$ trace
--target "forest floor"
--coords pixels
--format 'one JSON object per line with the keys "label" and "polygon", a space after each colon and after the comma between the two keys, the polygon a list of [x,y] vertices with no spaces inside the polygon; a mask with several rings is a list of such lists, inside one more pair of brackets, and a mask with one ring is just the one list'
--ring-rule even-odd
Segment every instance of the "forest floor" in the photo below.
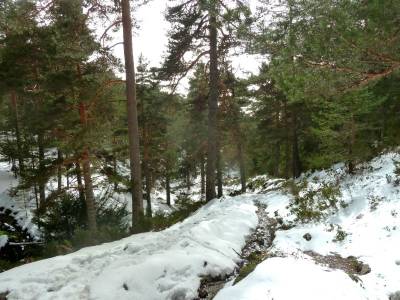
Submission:
{"label": "forest floor", "polygon": [[400,296],[400,255],[398,249],[400,242],[400,190],[397,167],[400,155],[393,153],[386,153],[367,163],[358,166],[356,175],[347,175],[343,164],[338,164],[327,170],[304,174],[295,182],[257,177],[251,182],[253,192],[242,195],[213,200],[185,220],[163,231],[134,235],[119,241],[82,249],[74,253],[25,265],[0,274],[0,294],[7,295],[7,299],[138,299],[142,300],[211,298],[210,290],[213,280],[218,283],[213,292],[217,300],[253,300],[262,299],[287,300],[297,299],[358,300],[398,300]]}

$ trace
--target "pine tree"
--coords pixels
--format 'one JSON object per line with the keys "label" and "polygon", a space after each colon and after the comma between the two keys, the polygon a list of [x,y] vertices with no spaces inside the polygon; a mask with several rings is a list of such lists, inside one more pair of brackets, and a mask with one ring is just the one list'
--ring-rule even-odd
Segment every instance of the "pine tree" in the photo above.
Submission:
{"label": "pine tree", "polygon": [[[178,78],[176,83],[184,76],[201,60],[207,55],[209,63],[209,86],[208,109],[208,128],[207,151],[206,192],[206,199],[208,201],[216,197],[216,193],[215,188],[218,151],[217,142],[218,135],[217,130],[218,99],[220,94],[218,85],[219,83],[219,57],[226,52],[238,42],[234,38],[235,34],[248,25],[249,10],[243,1],[236,1],[231,8],[227,5],[227,1],[206,0],[208,1],[191,0],[180,2],[168,8],[167,19],[173,26],[169,36],[168,55],[164,67],[164,72],[172,77]],[[185,54],[190,52],[194,54],[195,58],[188,63],[185,59]],[[222,36],[218,36],[218,31],[222,32]]]}

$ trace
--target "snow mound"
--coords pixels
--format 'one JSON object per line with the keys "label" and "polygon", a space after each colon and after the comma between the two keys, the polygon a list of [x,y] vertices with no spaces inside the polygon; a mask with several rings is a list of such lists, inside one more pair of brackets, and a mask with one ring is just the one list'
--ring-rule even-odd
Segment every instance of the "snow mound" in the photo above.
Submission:
{"label": "snow mound", "polygon": [[113,299],[138,299],[143,300],[176,299],[192,299],[197,297],[197,290],[200,285],[201,276],[209,275],[214,276],[231,273],[240,259],[238,255],[245,243],[245,238],[258,223],[255,206],[251,196],[239,196],[212,201],[197,211],[194,215],[164,231],[146,233],[132,236],[123,240],[98,246],[86,248],[72,254],[52,258],[19,267],[0,274],[0,293],[9,291],[8,299]]}
{"label": "snow mound", "polygon": [[333,271],[314,264],[311,260],[292,258],[277,258],[268,259],[257,266],[255,270],[243,280],[236,285],[222,290],[213,300],[280,300],[284,299],[331,300],[358,300],[367,299],[364,291],[361,286],[356,284],[345,273],[338,271]]}

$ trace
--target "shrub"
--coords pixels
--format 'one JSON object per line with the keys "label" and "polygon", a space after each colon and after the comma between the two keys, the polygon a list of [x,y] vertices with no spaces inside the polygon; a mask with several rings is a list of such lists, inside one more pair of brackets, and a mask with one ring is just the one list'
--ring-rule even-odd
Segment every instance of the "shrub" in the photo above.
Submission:
{"label": "shrub", "polygon": [[348,236],[348,232],[347,234],[344,230],[342,230],[341,226],[338,225],[337,227],[337,231],[334,240],[333,238],[333,242],[340,242],[346,240],[344,239]]}
{"label": "shrub", "polygon": [[338,204],[343,205],[339,200],[341,193],[339,187],[336,185],[324,183],[321,188],[317,190],[305,189],[306,190],[299,189],[299,186],[292,188],[294,192],[295,197],[293,202],[289,206],[291,213],[296,214],[296,220],[302,222],[318,221],[327,216],[330,212],[338,210]]}

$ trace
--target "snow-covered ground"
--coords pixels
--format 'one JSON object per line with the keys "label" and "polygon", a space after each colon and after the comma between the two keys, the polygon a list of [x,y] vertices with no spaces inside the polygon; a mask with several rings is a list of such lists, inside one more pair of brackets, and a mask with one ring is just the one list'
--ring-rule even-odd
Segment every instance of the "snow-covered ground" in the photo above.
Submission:
{"label": "snow-covered ground", "polygon": [[[0,212],[4,212],[8,210],[9,212],[17,222],[20,227],[27,230],[32,237],[39,237],[40,235],[38,228],[32,222],[33,215],[31,211],[30,203],[27,196],[23,194],[18,197],[10,197],[9,192],[10,188],[17,186],[17,181],[10,170],[9,164],[5,162],[0,162]],[[5,245],[6,237],[0,235],[0,241],[3,240],[0,244],[0,248]]]}
{"label": "snow-covered ground", "polygon": [[[220,300],[238,299],[243,300],[271,299],[278,300],[303,299],[313,299],[352,300],[356,299],[387,300],[391,295],[400,290],[400,204],[400,188],[396,182],[395,167],[394,161],[400,161],[400,155],[393,153],[387,153],[363,165],[359,174],[352,176],[345,174],[343,165],[337,165],[328,170],[306,175],[299,181],[306,179],[308,183],[307,190],[316,190],[326,183],[339,183],[340,197],[344,204],[338,211],[322,221],[298,225],[291,229],[277,232],[271,251],[285,257],[270,258],[258,265],[254,272],[236,285],[222,290],[215,299]],[[311,250],[322,255],[335,254],[345,257],[353,256],[370,266],[372,272],[361,276],[358,282],[351,279],[345,272],[318,265],[304,251]],[[293,197],[281,197],[277,194],[266,201],[270,204],[267,209],[271,216],[278,214],[288,220],[294,220],[287,207]],[[338,228],[342,233],[343,241],[337,240]],[[312,238],[309,242],[302,237],[308,232]]]}
{"label": "snow-covered ground", "polygon": [[0,292],[11,291],[7,299],[142,299],[193,299],[197,294],[201,276],[225,274],[231,273],[239,260],[238,254],[245,243],[245,238],[258,222],[251,196],[240,196],[238,197],[212,201],[183,222],[161,232],[153,232],[131,236],[120,241],[83,249],[75,253],[37,262],[19,267],[0,274]]}
{"label": "snow-covered ground", "polygon": [[[183,300],[196,298],[202,276],[231,274],[241,259],[238,254],[245,243],[245,238],[258,224],[255,201],[267,204],[266,210],[271,217],[282,218],[285,223],[293,226],[285,230],[278,230],[267,259],[259,264],[254,271],[234,286],[228,285],[217,294],[216,300],[290,300],[294,299],[305,300],[323,299],[332,300],[388,300],[390,295],[400,290],[400,198],[400,181],[395,173],[395,161],[400,161],[400,154],[387,153],[362,166],[356,175],[347,175],[343,165],[339,164],[328,170],[305,174],[297,182],[301,187],[300,196],[330,185],[335,186],[340,192],[337,196],[337,210],[330,208],[322,219],[306,223],[298,222],[290,206],[296,198],[284,189],[288,187],[280,180],[270,180],[264,176],[257,179],[268,182],[254,188],[262,194],[254,193],[212,201],[183,222],[163,231],[135,235],[119,241],[83,249],[75,253],[22,266],[0,274],[0,293],[9,291],[8,299],[134,299],[147,300],[160,299]],[[322,256],[337,254],[344,258],[351,256],[369,265],[371,271],[355,280],[343,271],[319,264],[306,251],[312,251]],[[307,241],[304,236],[308,233],[312,238]]]}

